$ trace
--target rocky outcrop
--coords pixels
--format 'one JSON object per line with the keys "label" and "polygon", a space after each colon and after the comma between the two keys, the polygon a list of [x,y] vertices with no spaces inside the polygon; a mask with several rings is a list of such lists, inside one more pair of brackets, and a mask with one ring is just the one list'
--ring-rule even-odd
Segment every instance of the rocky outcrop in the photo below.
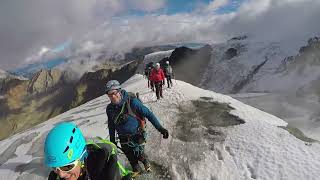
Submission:
{"label": "rocky outcrop", "polygon": [[229,48],[225,53],[224,55],[224,59],[225,59],[229,60],[238,55],[238,53],[237,49],[233,48]]}
{"label": "rocky outcrop", "polygon": [[237,41],[244,40],[248,38],[248,36],[244,35],[242,36],[240,36],[234,37],[229,40],[228,41],[228,42],[233,41]]}
{"label": "rocky outcrop", "polygon": [[174,50],[169,58],[165,58],[160,61],[160,65],[164,65],[166,61],[169,61],[173,68],[174,74],[177,79],[190,83],[194,85],[199,85],[201,81],[201,75],[203,75],[209,63],[211,58],[212,48],[210,45],[205,45],[205,46],[199,49],[192,49],[185,47],[181,47],[177,48]]}
{"label": "rocky outcrop", "polygon": [[5,133],[4,129],[12,129],[8,133],[0,134],[0,140],[7,137],[9,135],[31,127],[43,121],[53,117],[104,94],[104,86],[107,81],[112,79],[116,79],[122,83],[134,75],[140,61],[133,61],[116,68],[113,66],[109,68],[105,67],[94,72],[86,72],[79,81],[75,82],[66,81],[66,73],[59,72],[58,70],[41,70],[29,81],[11,80],[10,83],[6,83],[6,94],[0,100],[0,122],[11,122],[6,125],[2,124],[0,131]]}
{"label": "rocky outcrop", "polygon": [[75,90],[76,94],[74,96],[74,100],[72,104],[73,107],[77,106],[87,101],[98,97],[104,94],[105,92],[104,86],[106,82],[112,79],[115,79],[122,83],[128,79],[135,74],[137,69],[140,62],[138,61],[133,61],[131,62],[126,64],[122,66],[117,68],[101,69],[95,72],[91,72],[85,73],[77,84]]}
{"label": "rocky outcrop", "polygon": [[61,71],[55,69],[49,70],[42,69],[33,76],[28,86],[28,92],[33,94],[45,92],[49,89],[61,83],[62,78],[62,74],[63,75]]}
{"label": "rocky outcrop", "polygon": [[268,60],[268,58],[265,58],[265,61],[264,61],[260,64],[256,66],[253,67],[252,71],[249,72],[248,75],[235,84],[232,90],[231,91],[232,94],[235,94],[240,92],[242,88],[248,84],[258,72],[260,69],[261,68],[265,65]]}
{"label": "rocky outcrop", "polygon": [[318,50],[320,49],[320,37],[312,37],[314,38],[310,38],[308,41],[308,44],[307,45],[300,48],[299,52],[300,54],[305,53],[307,53],[311,51]]}

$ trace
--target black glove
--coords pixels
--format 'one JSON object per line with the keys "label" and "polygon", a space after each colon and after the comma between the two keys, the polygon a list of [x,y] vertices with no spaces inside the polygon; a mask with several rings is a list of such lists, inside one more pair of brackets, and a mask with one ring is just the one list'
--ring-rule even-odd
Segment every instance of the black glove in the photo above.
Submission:
{"label": "black glove", "polygon": [[163,136],[164,139],[167,139],[169,136],[168,130],[167,130],[163,128],[162,127],[159,131]]}

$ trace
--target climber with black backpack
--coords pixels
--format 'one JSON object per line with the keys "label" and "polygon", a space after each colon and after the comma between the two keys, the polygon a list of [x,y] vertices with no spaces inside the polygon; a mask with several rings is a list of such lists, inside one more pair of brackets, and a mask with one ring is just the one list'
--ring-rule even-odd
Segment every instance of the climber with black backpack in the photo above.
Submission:
{"label": "climber with black backpack", "polygon": [[108,179],[113,180],[132,180],[130,171],[126,170],[117,159],[117,149],[116,145],[109,141],[100,138],[96,140],[93,139],[86,141],[80,129],[74,124],[70,122],[63,122],[58,124],[52,129],[49,132],[44,143],[44,160],[46,165],[52,169],[48,177],[48,180],[104,180]]}
{"label": "climber with black backpack", "polygon": [[163,138],[167,139],[169,135],[167,130],[160,124],[158,120],[155,116],[135,95],[128,92],[121,88],[120,83],[116,80],[111,80],[106,84],[105,91],[109,98],[111,102],[107,107],[106,111],[108,118],[108,124],[110,139],[110,141],[116,144],[116,139],[115,132],[117,131],[119,141],[121,145],[121,149],[124,153],[128,159],[132,167],[133,174],[132,176],[134,177],[142,173],[142,170],[139,164],[139,160],[143,163],[146,171],[151,171],[150,163],[144,151],[144,145],[146,141],[146,136],[145,125],[146,121],[145,118],[147,118],[151,123],[163,136]]}

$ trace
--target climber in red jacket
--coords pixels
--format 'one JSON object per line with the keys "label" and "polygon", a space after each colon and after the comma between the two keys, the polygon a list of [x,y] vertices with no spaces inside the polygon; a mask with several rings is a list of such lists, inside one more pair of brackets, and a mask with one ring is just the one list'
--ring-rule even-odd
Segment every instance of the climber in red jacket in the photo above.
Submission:
{"label": "climber in red jacket", "polygon": [[155,68],[151,70],[150,80],[155,83],[154,84],[156,89],[156,93],[157,99],[163,98],[162,89],[162,85],[163,87],[165,80],[164,82],[165,76],[163,70],[160,68],[160,64],[158,63],[156,63]]}

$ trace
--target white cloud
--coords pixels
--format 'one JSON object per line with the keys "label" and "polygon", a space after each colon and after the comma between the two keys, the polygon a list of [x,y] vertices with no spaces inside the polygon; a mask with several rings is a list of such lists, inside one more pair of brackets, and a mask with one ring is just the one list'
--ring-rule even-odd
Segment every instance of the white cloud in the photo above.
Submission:
{"label": "white cloud", "polygon": [[[177,42],[213,42],[222,41],[236,35],[248,34],[266,40],[275,40],[279,41],[301,37],[306,38],[319,34],[320,0],[245,0],[236,12],[223,14],[205,13],[197,13],[166,15],[150,15],[130,17],[116,16],[131,9],[149,12],[156,11],[166,5],[164,0],[155,1],[105,0],[84,0],[80,3],[76,3],[75,0],[63,1],[59,0],[53,1],[45,0],[41,1],[31,0],[27,2],[13,0],[2,4],[0,8],[0,25],[1,29],[0,36],[0,53],[6,61],[4,64],[1,60],[1,66],[9,67],[8,62],[12,62],[11,66],[19,62],[36,49],[40,49],[45,44],[52,46],[60,43],[73,36],[72,53],[79,53],[91,50],[95,52],[102,50],[110,54],[128,52],[133,46],[143,46]],[[207,7],[201,6],[203,10],[215,10],[235,2],[228,0],[215,0]],[[15,4],[14,8],[7,7]],[[104,20],[103,25],[99,25]]]}
{"label": "white cloud", "polygon": [[227,5],[228,5],[230,0],[214,0],[210,2],[206,9],[208,11],[215,11],[222,7],[226,6]]}
{"label": "white cloud", "polygon": [[[191,14],[159,15],[129,18],[124,21],[120,20],[109,24],[107,29],[103,28],[102,32],[94,32],[96,37],[103,37],[105,42],[113,42],[107,44],[106,48],[116,51],[120,51],[125,52],[130,50],[133,46],[142,45],[151,45],[174,42],[186,42],[190,41],[207,42],[215,42],[225,40],[234,36],[244,34],[248,34],[263,40],[270,40],[279,41],[297,38],[303,38],[307,39],[320,33],[320,24],[317,23],[320,16],[320,1],[314,0],[300,1],[302,0],[286,0],[282,1],[274,0],[249,0],[242,4],[237,12],[222,15],[202,14]],[[226,5],[226,1],[216,1],[216,5],[211,7],[221,7]]]}
{"label": "white cloud", "polygon": [[25,61],[28,63],[34,63],[40,61],[45,55],[46,54],[51,51],[50,49],[46,47],[42,47],[35,55],[28,57],[27,57]]}
{"label": "white cloud", "polygon": [[0,11],[0,50],[1,58],[6,60],[0,62],[1,67],[5,69],[10,69],[22,64],[24,60],[28,59],[27,56],[32,56],[33,53],[39,49],[45,44],[49,46],[54,46],[70,38],[79,39],[85,33],[93,29],[102,22],[120,14],[125,13],[129,10],[137,10],[151,12],[164,6],[166,1],[162,0],[154,1],[149,1],[145,0],[132,2],[131,0],[80,0],[66,0],[68,1],[60,0],[30,0],[26,1],[14,0],[10,0],[1,2]]}

